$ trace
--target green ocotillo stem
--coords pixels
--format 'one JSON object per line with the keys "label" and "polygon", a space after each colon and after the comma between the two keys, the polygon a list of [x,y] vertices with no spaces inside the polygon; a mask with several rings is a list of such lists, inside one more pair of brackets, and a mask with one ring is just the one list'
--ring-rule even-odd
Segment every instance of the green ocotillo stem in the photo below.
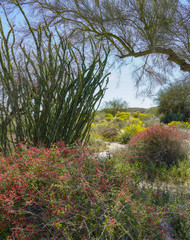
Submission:
{"label": "green ocotillo stem", "polygon": [[0,151],[8,152],[15,147],[19,141],[23,141],[28,144],[35,146],[42,144],[48,147],[57,141],[63,141],[67,144],[73,144],[79,137],[81,141],[88,139],[90,126],[93,120],[95,109],[100,102],[104,94],[108,80],[107,78],[108,74],[104,74],[109,51],[106,51],[104,47],[95,45],[93,39],[84,37],[83,41],[79,47],[74,46],[56,29],[51,28],[46,24],[35,29],[33,29],[25,13],[17,1],[18,8],[25,19],[30,37],[26,42],[24,38],[19,44],[13,27],[7,17],[7,20],[11,30],[5,35],[1,21],[0,22],[0,42],[1,46],[0,51],[0,88],[3,94],[0,104]]}

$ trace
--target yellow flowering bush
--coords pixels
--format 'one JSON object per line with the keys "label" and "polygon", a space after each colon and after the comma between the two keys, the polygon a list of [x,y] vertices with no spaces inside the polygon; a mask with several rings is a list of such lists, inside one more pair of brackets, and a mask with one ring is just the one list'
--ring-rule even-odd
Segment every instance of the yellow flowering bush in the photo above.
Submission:
{"label": "yellow flowering bush", "polygon": [[116,116],[116,120],[122,121],[127,120],[129,120],[130,116],[130,113],[128,112],[119,112],[121,113],[117,113]]}
{"label": "yellow flowering bush", "polygon": [[190,123],[186,122],[178,121],[173,121],[169,123],[168,126],[175,126],[179,128],[190,129]]}
{"label": "yellow flowering bush", "polygon": [[126,127],[122,130],[124,130],[123,134],[122,132],[119,138],[119,141],[122,143],[126,143],[136,134],[140,132],[145,130],[144,126],[143,128],[142,125],[138,124],[131,124],[131,125]]}
{"label": "yellow flowering bush", "polygon": [[92,127],[93,129],[97,128],[97,127],[93,122],[91,125],[91,129]]}
{"label": "yellow flowering bush", "polygon": [[139,112],[133,112],[132,115],[134,118],[138,118],[142,120],[142,121],[147,120],[150,116],[150,114],[147,114]]}
{"label": "yellow flowering bush", "polygon": [[102,126],[107,126],[108,124],[108,122],[102,122],[98,124],[97,123],[97,127]]}
{"label": "yellow flowering bush", "polygon": [[128,127],[130,125],[136,125],[134,124],[141,125],[142,127],[143,123],[139,118],[135,118],[134,117],[130,118],[127,122]]}
{"label": "yellow flowering bush", "polygon": [[113,116],[111,113],[106,113],[105,118],[106,116],[106,121],[112,121],[114,117]]}

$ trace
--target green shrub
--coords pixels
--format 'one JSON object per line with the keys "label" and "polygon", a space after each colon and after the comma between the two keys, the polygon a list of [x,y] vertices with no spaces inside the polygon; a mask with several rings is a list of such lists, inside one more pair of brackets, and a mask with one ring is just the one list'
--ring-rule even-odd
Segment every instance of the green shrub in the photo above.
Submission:
{"label": "green shrub", "polygon": [[117,129],[114,127],[107,127],[103,129],[102,128],[101,134],[105,140],[110,140],[111,141],[115,140],[116,137],[118,133]]}
{"label": "green shrub", "polygon": [[95,114],[94,121],[92,122],[96,123],[99,123],[105,120],[105,113],[100,111],[96,111]]}
{"label": "green shrub", "polygon": [[97,127],[96,125],[92,123],[90,133],[90,137],[88,142],[89,146],[89,148],[94,150],[96,152],[101,152],[105,150],[106,149],[106,145],[104,141],[103,141],[101,136],[98,134]]}
{"label": "green shrub", "polygon": [[157,177],[156,177],[158,181],[166,182],[171,184],[189,184],[190,182],[190,164],[188,160],[186,159],[181,161],[180,161],[176,164],[172,166],[168,169],[164,168],[164,167],[160,169],[157,173]]}
{"label": "green shrub", "polygon": [[97,128],[96,124],[92,123],[91,125],[91,129],[93,129],[93,131]]}
{"label": "green shrub", "polygon": [[145,130],[145,128],[138,124],[133,124],[129,126],[128,126],[123,129],[124,131],[119,137],[119,141],[122,143],[126,143],[136,134],[141,131]]}
{"label": "green shrub", "polygon": [[[172,215],[172,219],[171,223],[174,227],[174,228],[178,233],[179,239],[185,240],[189,240],[190,238],[190,206],[186,205],[187,206],[183,205],[183,206],[178,207],[178,211],[180,208],[180,211],[186,212],[188,214],[184,215],[182,213],[181,217],[179,214],[175,215],[175,211]],[[173,210],[176,211],[176,209]]]}
{"label": "green shrub", "polygon": [[161,117],[161,122],[165,123],[166,124],[167,124],[173,121],[185,121],[185,115],[181,113],[169,113],[167,114],[162,114]]}
{"label": "green shrub", "polygon": [[118,134],[118,130],[117,127],[111,124],[104,123],[100,123],[102,124],[98,125],[97,130],[98,134],[100,135],[102,139],[108,141],[112,141],[116,140]]}
{"label": "green shrub", "polygon": [[[179,161],[187,158],[187,151],[186,144],[184,140],[188,137],[186,133],[180,132],[178,128],[170,126],[158,125],[153,125],[152,127],[148,128],[142,132],[140,132],[130,140],[129,147],[130,152],[129,157],[130,161],[139,163],[143,164],[146,169],[150,169],[151,166],[158,168],[164,165],[168,168]],[[151,175],[156,174],[152,169],[150,172]]]}
{"label": "green shrub", "polygon": [[143,121],[145,127],[148,128],[146,127],[151,127],[153,125],[160,124],[160,118],[154,115],[149,115],[151,116],[147,119]]}
{"label": "green shrub", "polygon": [[106,143],[98,136],[100,135],[90,134],[90,137],[88,142],[89,146],[89,148],[95,152],[102,152],[106,150]]}

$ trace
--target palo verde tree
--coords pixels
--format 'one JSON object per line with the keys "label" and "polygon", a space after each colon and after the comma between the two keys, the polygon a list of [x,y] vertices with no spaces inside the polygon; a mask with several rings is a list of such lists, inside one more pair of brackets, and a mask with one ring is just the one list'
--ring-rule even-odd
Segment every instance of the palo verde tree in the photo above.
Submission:
{"label": "palo verde tree", "polygon": [[[14,27],[9,20],[4,9],[4,12],[10,29],[7,34],[4,30],[2,22],[0,19],[0,41],[1,45],[0,54],[0,137],[0,151],[7,152],[14,147],[21,141],[36,146],[41,143],[47,147],[53,143],[59,141],[63,141],[67,144],[71,144],[78,139],[85,140],[88,138],[89,129],[93,119],[95,110],[98,106],[104,94],[108,79],[105,73],[105,67],[109,51],[105,49],[102,45],[95,44],[91,37],[83,40],[79,49],[74,46],[66,39],[63,33],[61,33],[55,28],[51,28],[46,24],[35,29],[31,25],[23,9],[17,1],[17,7],[25,20],[31,37],[18,42],[17,35],[15,34]],[[87,41],[89,45],[86,47]]]}
{"label": "palo verde tree", "polygon": [[[69,29],[69,33],[71,38],[82,32],[92,33],[95,39],[103,41],[109,41],[115,50],[118,57],[124,60],[137,58],[143,61],[138,61],[135,74],[138,83],[145,81],[149,78],[149,84],[160,83],[164,83],[174,66],[178,66],[184,72],[190,73],[190,1],[186,0],[182,1],[178,0],[123,0],[42,0],[28,0],[24,1],[20,0],[19,2],[25,4],[29,4],[33,12],[37,12],[39,16],[44,16],[49,23],[54,24],[61,24]],[[3,0],[4,2],[15,3],[15,0]]]}
{"label": "palo verde tree", "polygon": [[162,119],[161,119],[164,123],[168,123],[172,121],[186,121],[190,120],[190,82],[189,77],[185,79],[180,81],[175,82],[172,84],[170,84],[159,92],[156,101],[158,105],[158,113],[162,115]]}
{"label": "palo verde tree", "polygon": [[128,103],[124,100],[120,98],[115,99],[115,97],[113,100],[107,101],[103,104],[103,108],[102,111],[106,113],[112,113],[110,114],[116,115],[117,112],[121,111],[125,111],[128,107]]}

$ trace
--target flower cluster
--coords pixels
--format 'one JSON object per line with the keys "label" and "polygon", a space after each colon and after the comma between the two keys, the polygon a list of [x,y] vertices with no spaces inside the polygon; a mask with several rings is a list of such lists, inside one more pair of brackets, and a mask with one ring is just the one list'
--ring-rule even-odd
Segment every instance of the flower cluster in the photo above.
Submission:
{"label": "flower cluster", "polygon": [[168,126],[175,126],[179,128],[186,129],[190,129],[190,123],[189,122],[177,121],[173,121],[169,123]]}

